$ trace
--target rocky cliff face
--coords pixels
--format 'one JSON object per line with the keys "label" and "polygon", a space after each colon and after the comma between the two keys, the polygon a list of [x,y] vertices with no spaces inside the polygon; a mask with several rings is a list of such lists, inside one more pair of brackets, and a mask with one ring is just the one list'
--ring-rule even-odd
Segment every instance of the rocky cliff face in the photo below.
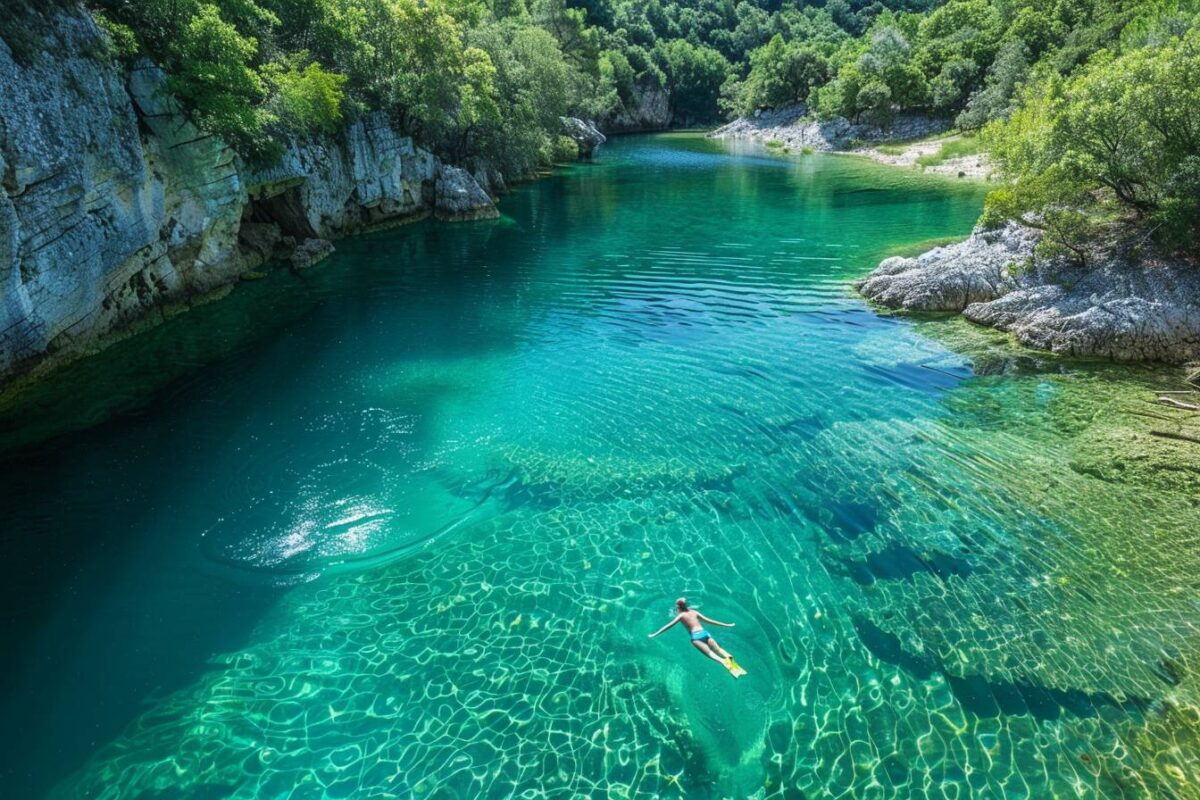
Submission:
{"label": "rocky cliff face", "polygon": [[1073,356],[1093,356],[1122,361],[1154,361],[1181,363],[1200,359],[1200,269],[1191,264],[1147,257],[1131,260],[1110,253],[1083,267],[1063,260],[1033,259],[1039,232],[1010,223],[1006,228],[990,231],[978,229],[964,242],[930,251],[917,258],[889,258],[857,286],[865,297],[888,307],[922,311],[958,311],[970,320],[1014,333],[1019,341],[1027,346]]}
{"label": "rocky cliff face", "polygon": [[[6,44],[0,41],[0,317],[0,387],[13,376],[93,350],[113,334],[161,319],[164,312],[231,284],[241,274],[268,259],[297,255],[308,264],[329,252],[319,241],[424,215],[433,209],[444,176],[460,196],[455,219],[496,215],[492,201],[470,173],[446,167],[392,128],[381,114],[368,115],[350,124],[339,136],[291,145],[281,162],[267,170],[250,171],[225,144],[197,129],[163,88],[166,76],[149,62],[129,71],[95,54],[104,51],[102,35],[84,12],[63,12],[42,55],[31,64],[19,64]],[[501,175],[488,181],[503,186]]]}
{"label": "rocky cliff face", "polygon": [[630,101],[599,121],[599,128],[607,133],[625,133],[659,131],[665,130],[671,125],[672,119],[669,94],[666,89],[653,84],[640,84],[634,87]]}

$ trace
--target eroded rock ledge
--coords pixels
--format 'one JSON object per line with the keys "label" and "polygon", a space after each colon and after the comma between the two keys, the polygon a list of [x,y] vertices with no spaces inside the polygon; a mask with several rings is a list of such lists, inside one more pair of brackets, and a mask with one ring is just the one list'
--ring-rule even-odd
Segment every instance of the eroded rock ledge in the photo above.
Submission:
{"label": "eroded rock ledge", "polygon": [[490,193],[504,190],[503,176],[485,164],[474,164],[472,172],[443,164],[392,127],[382,114],[362,115],[337,135],[292,144],[279,163],[264,171],[249,168],[223,142],[196,129],[165,89],[165,74],[148,61],[129,72],[104,56],[103,36],[89,15],[77,9],[60,12],[44,54],[28,64],[16,62],[9,47],[0,40],[0,293],[0,389],[12,378],[99,348],[115,335],[157,322],[167,313],[223,289],[268,259],[291,259],[297,267],[309,266],[329,254],[331,238],[427,216],[432,210],[445,219],[472,219],[497,215]]}
{"label": "eroded rock ledge", "polygon": [[1065,260],[1034,259],[1034,248],[1040,238],[1037,231],[1011,223],[998,231],[978,229],[964,242],[934,249],[916,258],[891,258],[882,262],[867,278],[855,285],[865,297],[886,307],[916,311],[955,311],[974,322],[1013,333],[1023,345],[1070,356],[1101,357],[1121,361],[1151,361],[1183,363],[1200,359],[1200,267],[1181,261],[1144,257],[1134,261],[1112,253],[1082,267]]}

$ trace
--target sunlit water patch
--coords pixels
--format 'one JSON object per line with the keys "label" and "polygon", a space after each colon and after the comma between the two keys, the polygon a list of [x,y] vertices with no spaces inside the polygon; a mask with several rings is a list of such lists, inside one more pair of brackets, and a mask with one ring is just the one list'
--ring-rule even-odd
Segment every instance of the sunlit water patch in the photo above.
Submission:
{"label": "sunlit water patch", "polygon": [[[969,230],[980,205],[979,189],[846,159],[733,153],[693,135],[612,142],[599,162],[523,188],[502,202],[503,223],[428,225],[342,242],[334,260],[298,279],[279,274],[269,295],[239,295],[77,369],[66,385],[107,363],[143,380],[141,410],[47,450],[8,499],[17,535],[87,540],[56,585],[86,588],[25,605],[25,640],[5,721],[38,732],[6,753],[8,777],[56,797],[336,797],[1185,798],[1198,796],[1200,568],[1195,482],[1200,466],[1181,448],[1130,430],[1150,390],[1173,380],[1171,372],[1075,365],[1016,351],[1009,343],[946,323],[880,316],[854,297],[847,284],[895,247]],[[749,672],[739,681],[697,655],[678,632],[648,641],[681,593],[737,627],[714,632]],[[56,692],[70,698],[69,670],[45,672],[66,642],[73,669],[104,676],[133,673],[102,710],[59,710]],[[265,339],[235,322],[279,306],[299,316]],[[197,364],[153,391],[162,346]],[[259,593],[236,619],[217,598],[250,588]],[[22,570],[46,570],[33,548],[13,551]],[[85,628],[108,631],[108,656],[95,653]],[[187,332],[198,325],[222,332],[218,344]],[[41,395],[38,405],[60,414],[69,401]],[[146,617],[134,635],[120,620]]]}

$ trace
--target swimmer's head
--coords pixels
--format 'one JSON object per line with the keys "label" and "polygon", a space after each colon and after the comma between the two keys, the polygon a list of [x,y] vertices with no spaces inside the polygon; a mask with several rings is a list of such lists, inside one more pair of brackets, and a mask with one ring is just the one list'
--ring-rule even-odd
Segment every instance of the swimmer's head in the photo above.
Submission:
{"label": "swimmer's head", "polygon": [[680,611],[684,611],[688,610],[688,606],[687,602],[685,598],[681,597],[675,601],[676,608]]}

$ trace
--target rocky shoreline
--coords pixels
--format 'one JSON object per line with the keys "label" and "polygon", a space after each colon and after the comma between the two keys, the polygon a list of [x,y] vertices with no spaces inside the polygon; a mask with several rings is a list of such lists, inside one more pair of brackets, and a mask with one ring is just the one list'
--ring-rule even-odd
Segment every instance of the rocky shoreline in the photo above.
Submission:
{"label": "rocky shoreline", "polygon": [[1075,357],[1095,357],[1127,362],[1149,361],[1179,364],[1200,360],[1200,268],[1185,262],[1146,256],[1135,259],[1108,252],[1083,267],[1063,259],[1034,258],[1040,232],[1011,223],[997,230],[976,229],[964,242],[936,248],[915,258],[889,257],[856,286],[864,297],[884,307],[912,311],[958,312],[970,321],[1012,333],[1022,345]]}
{"label": "rocky shoreline", "polygon": [[806,104],[799,103],[772,110],[764,110],[751,117],[742,117],[716,129],[709,134],[713,138],[747,139],[779,142],[788,149],[825,152],[836,151],[850,151],[868,144],[924,138],[946,132],[951,128],[952,120],[913,114],[899,114],[887,128],[868,123],[854,123],[842,117],[826,120],[811,119]]}
{"label": "rocky shoreline", "polygon": [[[742,117],[710,132],[712,138],[755,140],[776,143],[790,151],[836,152],[866,157],[886,165],[918,168],[927,173],[983,180],[990,176],[992,170],[986,156],[978,155],[951,158],[931,166],[920,166],[918,159],[938,152],[943,144],[953,138],[950,119],[913,114],[899,115],[887,128],[865,123],[853,123],[841,117],[823,121],[813,119],[804,103],[763,111],[752,117]],[[879,145],[902,143],[903,147],[899,152],[883,151]]]}

